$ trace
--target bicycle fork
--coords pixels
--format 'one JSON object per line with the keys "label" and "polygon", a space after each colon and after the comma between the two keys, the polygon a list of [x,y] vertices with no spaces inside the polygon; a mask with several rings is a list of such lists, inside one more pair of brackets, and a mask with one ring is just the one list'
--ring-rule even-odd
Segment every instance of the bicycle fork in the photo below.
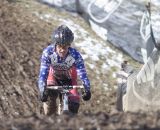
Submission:
{"label": "bicycle fork", "polygon": [[[68,101],[68,94],[67,93],[63,93],[63,95],[64,96],[60,97],[60,101],[58,105],[58,114],[61,115],[62,113],[66,113],[69,112]],[[62,106],[62,104],[63,104],[63,105]],[[63,107],[63,108],[62,109],[62,107]]]}
{"label": "bicycle fork", "polygon": [[69,111],[68,104],[68,96],[65,92],[63,102],[63,112],[65,112]]}

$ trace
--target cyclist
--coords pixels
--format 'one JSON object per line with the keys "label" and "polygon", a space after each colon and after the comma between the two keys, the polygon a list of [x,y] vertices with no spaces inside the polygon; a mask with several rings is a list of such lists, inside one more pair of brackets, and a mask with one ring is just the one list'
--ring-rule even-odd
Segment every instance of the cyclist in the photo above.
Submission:
{"label": "cyclist", "polygon": [[[53,32],[52,37],[52,44],[45,48],[42,54],[41,61],[39,76],[38,82],[38,86],[40,93],[40,98],[43,103],[44,110],[44,114],[49,115],[57,112],[57,107],[56,100],[58,96],[57,92],[48,93],[46,89],[47,86],[52,85],[77,85],[77,75],[79,76],[84,86],[85,90],[83,94],[82,95],[83,100],[87,101],[90,100],[91,96],[90,87],[90,82],[88,78],[86,70],[84,65],[84,61],[81,55],[76,49],[71,47],[71,43],[72,43],[74,39],[74,35],[70,29],[65,25],[61,25]],[[77,113],[80,105],[80,98],[79,94],[76,89],[72,89],[70,92],[69,101],[69,110],[73,113]]]}

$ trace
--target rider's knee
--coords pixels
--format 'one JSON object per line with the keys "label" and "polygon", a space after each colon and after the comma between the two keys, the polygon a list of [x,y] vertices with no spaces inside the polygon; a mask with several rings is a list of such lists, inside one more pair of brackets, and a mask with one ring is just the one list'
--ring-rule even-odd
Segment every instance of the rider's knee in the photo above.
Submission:
{"label": "rider's knee", "polygon": [[57,92],[50,92],[49,95],[47,102],[44,102],[43,104],[44,114],[50,116],[48,115],[57,114],[57,107],[56,100],[58,96]]}
{"label": "rider's knee", "polygon": [[78,113],[79,108],[80,104],[76,102],[69,102],[69,108],[70,112],[75,113],[75,114]]}

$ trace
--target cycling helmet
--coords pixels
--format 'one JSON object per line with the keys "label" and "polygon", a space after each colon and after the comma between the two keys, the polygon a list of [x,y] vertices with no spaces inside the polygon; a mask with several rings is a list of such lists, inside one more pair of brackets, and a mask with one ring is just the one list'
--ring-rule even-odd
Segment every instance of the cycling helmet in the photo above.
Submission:
{"label": "cycling helmet", "polygon": [[69,45],[73,42],[74,38],[74,35],[70,29],[65,25],[62,25],[58,27],[53,33],[52,38],[53,42],[59,45]]}

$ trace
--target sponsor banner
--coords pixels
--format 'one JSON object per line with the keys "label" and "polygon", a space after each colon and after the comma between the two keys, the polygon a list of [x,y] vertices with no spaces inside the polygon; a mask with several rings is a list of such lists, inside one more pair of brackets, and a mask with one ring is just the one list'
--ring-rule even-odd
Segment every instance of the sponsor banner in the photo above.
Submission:
{"label": "sponsor banner", "polygon": [[[131,57],[140,62],[145,62],[148,57],[152,51],[154,47],[152,40],[150,37],[150,27],[149,29],[150,24],[148,21],[147,17],[146,8],[145,6],[147,2],[144,0],[134,0],[130,1],[126,0],[38,0],[46,4],[48,4],[54,7],[60,8],[80,14],[88,23],[90,23],[91,27],[96,33],[98,35],[105,40],[110,42],[111,43],[115,46],[121,49],[125,52],[129,54]],[[158,12],[160,9],[158,5],[160,5],[160,1],[158,0],[152,0],[151,6],[154,8],[151,10],[152,14],[151,23],[153,27],[153,33],[155,37],[155,40],[159,42],[160,40],[159,33],[160,35],[160,30],[158,26],[160,25],[160,16]],[[145,59],[144,54],[148,54],[147,55]]]}

